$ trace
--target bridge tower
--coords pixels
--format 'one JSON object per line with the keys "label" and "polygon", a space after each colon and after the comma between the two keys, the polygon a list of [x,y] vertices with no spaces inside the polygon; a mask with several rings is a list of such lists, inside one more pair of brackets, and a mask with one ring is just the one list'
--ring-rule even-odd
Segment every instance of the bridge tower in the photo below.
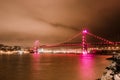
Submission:
{"label": "bridge tower", "polygon": [[40,44],[39,40],[36,40],[34,43],[34,45],[33,50],[35,54],[36,54],[40,53],[38,51]]}
{"label": "bridge tower", "polygon": [[87,54],[88,53],[87,49],[87,45],[86,36],[88,32],[86,31],[88,30],[83,30],[82,33],[82,52],[83,54]]}

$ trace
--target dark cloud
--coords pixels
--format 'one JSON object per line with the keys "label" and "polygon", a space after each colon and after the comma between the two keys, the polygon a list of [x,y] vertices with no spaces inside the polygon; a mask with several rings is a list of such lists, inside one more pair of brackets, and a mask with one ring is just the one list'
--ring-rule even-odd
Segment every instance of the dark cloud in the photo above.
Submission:
{"label": "dark cloud", "polygon": [[[120,25],[120,4],[119,6],[120,1],[118,0],[99,0],[101,1],[93,0],[0,0],[0,26],[1,30],[0,31],[1,43],[6,41],[6,39],[8,43],[15,40],[16,42],[18,41],[22,43],[27,43],[27,40],[30,45],[35,41],[33,40],[39,39],[41,43],[45,44],[61,42],[74,35],[84,28],[85,27],[89,29],[92,32],[103,37],[110,39],[110,40],[119,41],[119,37],[117,37],[114,35],[120,35],[119,29]],[[112,37],[110,36],[114,36],[114,40]]]}

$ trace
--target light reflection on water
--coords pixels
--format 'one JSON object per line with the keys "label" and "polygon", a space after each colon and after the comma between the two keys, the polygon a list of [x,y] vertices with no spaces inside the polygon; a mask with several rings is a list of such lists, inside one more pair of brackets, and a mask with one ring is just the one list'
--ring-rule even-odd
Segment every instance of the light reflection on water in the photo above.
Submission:
{"label": "light reflection on water", "polygon": [[1,55],[0,58],[0,80],[94,80],[99,77],[100,77],[106,66],[109,65],[110,62],[104,59],[111,56],[101,55],[80,55],[56,54],[41,54],[43,55],[37,54],[31,54],[29,55]]}
{"label": "light reflection on water", "polygon": [[[94,56],[90,55],[85,55],[84,57],[84,55],[80,57],[79,60],[80,64],[79,65],[79,74],[81,75],[80,80],[84,80],[87,76],[89,79],[90,80],[90,79],[93,80],[94,76],[95,76],[94,63]],[[87,78],[87,80],[88,80],[88,79]]]}

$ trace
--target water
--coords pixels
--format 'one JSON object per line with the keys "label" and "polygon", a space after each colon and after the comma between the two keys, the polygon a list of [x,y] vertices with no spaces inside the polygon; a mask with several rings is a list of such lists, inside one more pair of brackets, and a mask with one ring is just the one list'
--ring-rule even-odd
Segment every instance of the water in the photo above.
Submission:
{"label": "water", "polygon": [[30,54],[28,55],[1,55],[0,58],[0,80],[94,80],[100,77],[102,74],[106,66],[108,66],[110,63],[110,61],[107,61],[106,58],[111,56],[101,55],[94,55],[96,56],[90,55],[75,55],[55,54],[45,54],[40,55],[36,54]]}

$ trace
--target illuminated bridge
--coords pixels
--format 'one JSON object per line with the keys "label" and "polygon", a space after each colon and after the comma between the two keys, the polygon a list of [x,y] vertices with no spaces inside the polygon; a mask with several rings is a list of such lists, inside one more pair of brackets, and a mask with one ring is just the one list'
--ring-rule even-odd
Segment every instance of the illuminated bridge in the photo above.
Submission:
{"label": "illuminated bridge", "polygon": [[[66,53],[66,52],[70,53],[68,52],[75,53],[73,52],[77,53],[81,53],[86,54],[90,52],[92,50],[104,50],[102,49],[107,50],[112,49],[116,49],[116,50],[120,48],[117,46],[116,45],[120,44],[120,42],[114,42],[101,37],[91,33],[86,30],[82,30],[82,31],[70,38],[62,42],[54,44],[48,45],[40,45],[39,39],[38,41],[37,39],[34,43],[33,49],[34,53],[49,52],[58,53],[56,52],[61,52]],[[82,48],[75,51],[76,50],[70,50],[66,51],[62,49],[61,51],[56,50],[56,51],[49,50],[45,50],[42,48],[47,48],[62,47],[66,47],[64,46],[70,47],[74,46],[75,47],[80,47]],[[87,38],[88,36],[100,41],[101,42],[93,43],[88,43]],[[77,43],[70,42],[73,40],[78,37],[80,36],[81,38],[81,42]],[[103,47],[105,48],[101,47],[99,48],[95,46],[101,46],[99,45],[103,46],[107,46],[106,45],[110,47]],[[112,47],[115,46],[117,47]]]}

